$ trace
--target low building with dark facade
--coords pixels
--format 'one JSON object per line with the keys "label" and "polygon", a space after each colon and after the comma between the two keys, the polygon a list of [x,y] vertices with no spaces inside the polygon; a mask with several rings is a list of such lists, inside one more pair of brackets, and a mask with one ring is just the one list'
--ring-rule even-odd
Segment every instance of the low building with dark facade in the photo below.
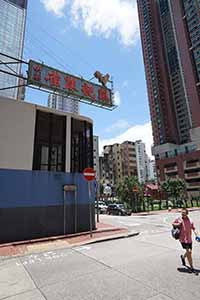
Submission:
{"label": "low building with dark facade", "polygon": [[[94,207],[94,188],[92,184],[92,188],[91,199],[89,199],[88,185],[82,174],[84,167],[93,167],[93,125],[91,120],[85,117],[75,114],[62,112],[36,105],[0,97],[0,229],[0,243],[11,241],[22,240],[86,231],[90,229],[89,207],[92,202],[92,209],[93,229],[95,228]],[[76,192],[64,192],[63,188],[67,185],[76,186]]]}

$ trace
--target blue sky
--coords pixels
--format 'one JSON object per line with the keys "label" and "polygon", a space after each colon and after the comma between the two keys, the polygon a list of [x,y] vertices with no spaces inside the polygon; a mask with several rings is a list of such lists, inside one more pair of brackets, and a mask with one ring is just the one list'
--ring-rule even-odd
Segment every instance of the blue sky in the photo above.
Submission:
{"label": "blue sky", "polygon": [[[130,0],[35,0],[29,0],[27,16],[24,58],[28,60],[30,58],[43,62],[54,67],[76,75],[82,76],[87,79],[92,78],[95,71],[100,70],[103,74],[108,73],[112,75],[114,83],[115,96],[115,100],[118,106],[115,110],[109,111],[84,104],[80,105],[80,113],[93,119],[94,123],[94,133],[100,137],[100,144],[101,148],[105,144],[130,140],[142,139],[147,144],[147,151],[150,156],[150,148],[152,140],[149,111],[142,54],[137,13],[136,0]],[[34,91],[29,89],[25,97],[31,102],[43,105],[47,105],[47,100],[48,94]]]}

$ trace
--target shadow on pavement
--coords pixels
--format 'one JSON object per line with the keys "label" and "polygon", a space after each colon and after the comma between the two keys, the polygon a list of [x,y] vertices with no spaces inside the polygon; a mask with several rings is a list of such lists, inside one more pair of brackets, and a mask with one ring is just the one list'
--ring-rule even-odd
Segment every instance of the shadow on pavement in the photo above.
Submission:
{"label": "shadow on pavement", "polygon": [[194,274],[199,275],[200,273],[200,269],[194,269],[193,273],[189,267],[186,268],[182,267],[181,268],[177,268],[177,272],[178,271],[182,273],[191,273],[189,274],[196,273]]}

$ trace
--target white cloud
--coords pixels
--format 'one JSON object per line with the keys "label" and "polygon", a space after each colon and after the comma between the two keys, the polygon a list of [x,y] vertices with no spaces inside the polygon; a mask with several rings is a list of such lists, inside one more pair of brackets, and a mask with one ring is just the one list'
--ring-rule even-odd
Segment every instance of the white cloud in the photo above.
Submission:
{"label": "white cloud", "polygon": [[119,120],[111,126],[104,131],[109,132],[110,132],[118,130],[126,129],[131,125],[127,122],[129,121],[123,120]]}
{"label": "white cloud", "polygon": [[40,0],[44,5],[45,9],[49,12],[51,12],[58,16],[64,16],[64,10],[67,5],[69,6],[69,11],[71,15],[71,20],[74,26],[79,27],[85,31],[87,35],[92,36],[92,35],[101,36],[108,38],[114,35],[118,36],[117,37],[124,46],[129,46],[133,45],[138,41],[139,35],[139,26],[137,9],[136,0],[103,0],[99,1],[95,0]]}
{"label": "white cloud", "polygon": [[115,91],[114,96],[114,104],[118,106],[121,104],[121,99],[119,91]]}
{"label": "white cloud", "polygon": [[67,0],[41,0],[41,1],[44,5],[46,10],[49,12],[51,12],[58,16],[62,16],[64,15],[64,11],[63,13],[65,7],[67,3]]}
{"label": "white cloud", "polygon": [[135,0],[103,0],[99,1],[95,0],[73,0],[71,12],[72,14],[73,23],[77,26],[83,27],[84,31],[89,35],[101,35],[108,39],[115,32],[123,45],[128,46],[132,45],[138,40],[139,34],[139,30],[137,8]]}
{"label": "white cloud", "polygon": [[123,133],[115,137],[108,139],[103,139],[99,141],[100,147],[100,153],[102,153],[104,144],[105,145],[108,145],[116,143],[121,143],[128,140],[129,141],[134,141],[139,140],[141,139],[146,145],[146,150],[149,157],[152,157],[151,151],[151,147],[153,143],[152,132],[151,123],[149,122],[142,125],[136,125],[131,127]]}

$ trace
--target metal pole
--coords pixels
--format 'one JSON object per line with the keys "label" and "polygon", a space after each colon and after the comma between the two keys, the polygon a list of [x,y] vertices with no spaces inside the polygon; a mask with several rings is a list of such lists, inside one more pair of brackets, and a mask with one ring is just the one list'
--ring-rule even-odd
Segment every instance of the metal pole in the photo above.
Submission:
{"label": "metal pole", "polygon": [[88,185],[89,199],[89,207],[90,221],[90,237],[92,237],[92,210],[91,195],[91,185],[90,181],[88,181]]}
{"label": "metal pole", "polygon": [[134,208],[134,212],[137,212],[137,199],[136,192],[134,192],[134,199],[135,197],[134,201],[135,199]]}
{"label": "metal pole", "polygon": [[[74,194],[74,231],[76,234],[77,230],[77,196],[76,192],[77,190],[75,187]],[[76,188],[76,175],[77,174],[73,173],[73,183],[75,186]]]}
{"label": "metal pole", "polygon": [[75,234],[77,231],[77,189],[75,192]]}
{"label": "metal pole", "polygon": [[25,61],[12,56],[8,55],[4,53],[0,52],[0,56],[1,55],[8,58],[15,60],[21,63],[27,64],[28,66],[29,63]]}
{"label": "metal pole", "polygon": [[64,222],[63,223],[64,229],[63,227],[64,230],[63,231],[65,236],[66,232],[66,193],[64,190],[64,197],[63,210],[64,208],[63,214],[64,218],[63,216],[64,220],[63,219]]}
{"label": "metal pole", "polygon": [[16,77],[21,78],[25,80],[27,80],[27,78],[21,75],[15,74],[17,73],[14,74],[10,72],[0,69],[0,72],[4,73],[8,75],[11,75]]}
{"label": "metal pole", "polygon": [[97,221],[99,224],[99,198],[98,185],[96,191],[97,205]]}
{"label": "metal pole", "polygon": [[24,84],[23,85],[19,85],[6,87],[4,88],[0,88],[0,91],[6,90],[10,89],[15,88],[26,86],[28,85]]}
{"label": "metal pole", "polygon": [[97,194],[97,221],[99,224],[99,198]]}

